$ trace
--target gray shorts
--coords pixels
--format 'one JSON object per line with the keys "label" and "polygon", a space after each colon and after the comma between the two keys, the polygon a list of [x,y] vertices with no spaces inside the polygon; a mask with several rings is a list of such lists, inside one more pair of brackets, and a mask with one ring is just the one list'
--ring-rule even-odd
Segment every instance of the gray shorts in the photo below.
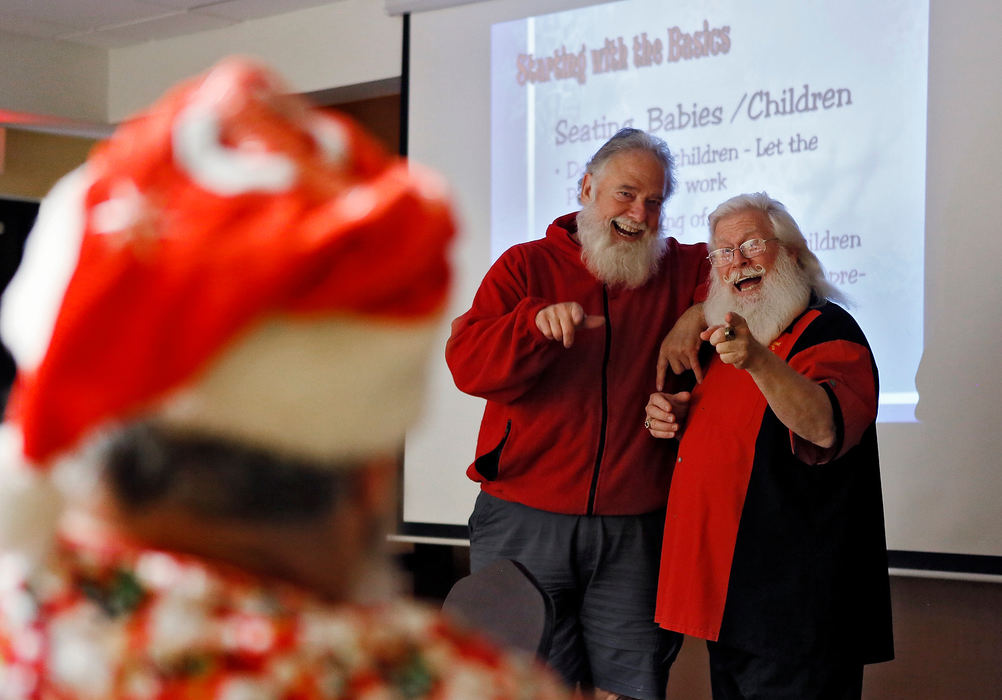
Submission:
{"label": "gray shorts", "polygon": [[471,569],[475,571],[500,558],[514,559],[524,565],[538,580],[554,601],[557,619],[548,664],[573,685],[578,683],[645,700],[660,700],[665,697],[669,669],[682,644],[682,635],[661,629],[653,621],[665,510],[637,516],[580,516],[549,513],[480,493],[469,521],[471,548]]}

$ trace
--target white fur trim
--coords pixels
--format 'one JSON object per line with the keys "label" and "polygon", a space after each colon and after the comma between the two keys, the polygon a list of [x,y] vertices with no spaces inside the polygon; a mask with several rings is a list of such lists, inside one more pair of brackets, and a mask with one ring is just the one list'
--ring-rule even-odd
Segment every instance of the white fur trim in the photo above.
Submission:
{"label": "white fur trim", "polygon": [[273,153],[225,146],[220,142],[220,116],[216,107],[210,102],[204,100],[192,103],[177,116],[172,131],[172,145],[175,162],[198,184],[205,189],[224,196],[233,196],[252,191],[279,192],[289,189],[295,183],[296,167],[290,159]]}
{"label": "white fur trim", "polygon": [[348,154],[347,141],[343,127],[332,118],[320,114],[311,116],[309,123],[310,132],[330,164],[339,164],[346,160]]}
{"label": "white fur trim", "polygon": [[149,210],[149,203],[136,186],[132,180],[122,179],[115,182],[111,189],[110,197],[106,200],[95,205],[92,210],[91,217],[92,230],[97,233],[108,234],[125,231],[140,222]]}
{"label": "white fur trim", "polygon": [[0,308],[0,333],[20,368],[30,371],[36,369],[46,352],[65,292],[76,266],[85,224],[84,197],[92,181],[84,165],[59,180],[42,202],[35,225],[26,242],[22,262],[4,294]]}
{"label": "white fur trim", "polygon": [[391,453],[401,446],[405,431],[421,409],[430,344],[438,326],[437,319],[406,323],[341,317],[318,320],[271,319],[261,324],[239,340],[203,374],[171,397],[156,414],[170,425],[210,433],[304,457],[323,461]]}

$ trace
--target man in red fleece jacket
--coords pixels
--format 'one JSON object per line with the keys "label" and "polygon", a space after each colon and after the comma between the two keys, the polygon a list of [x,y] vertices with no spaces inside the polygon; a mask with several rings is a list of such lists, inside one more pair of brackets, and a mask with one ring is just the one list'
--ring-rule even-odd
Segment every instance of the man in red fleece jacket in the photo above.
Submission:
{"label": "man in red fleece jacket", "polygon": [[[513,558],[527,567],[553,598],[558,619],[549,661],[570,683],[596,689],[596,698],[664,698],[669,667],[680,647],[681,636],[658,629],[653,620],[661,531],[676,447],[675,441],[657,440],[644,430],[644,406],[655,382],[660,341],[675,327],[665,346],[695,348],[704,322],[698,308],[675,324],[703,294],[709,269],[706,245],[684,245],[659,233],[663,203],[674,192],[673,161],[665,142],[637,129],[623,129],[601,147],[590,160],[580,184],[581,211],[557,218],[541,239],[513,246],[496,261],[482,282],[470,310],[454,321],[445,356],[460,390],[487,399],[474,462],[466,473],[482,487],[470,521],[471,567],[474,571],[499,558]],[[692,358],[671,358],[672,365],[694,366]]]}

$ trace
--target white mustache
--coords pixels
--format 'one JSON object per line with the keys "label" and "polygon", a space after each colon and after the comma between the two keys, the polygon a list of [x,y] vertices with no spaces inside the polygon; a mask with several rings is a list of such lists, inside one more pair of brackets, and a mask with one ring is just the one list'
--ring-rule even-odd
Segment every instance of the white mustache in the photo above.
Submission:
{"label": "white mustache", "polygon": [[751,277],[759,277],[764,276],[765,272],[764,266],[757,264],[748,268],[734,270],[725,277],[724,281],[729,284],[735,283],[743,279]]}

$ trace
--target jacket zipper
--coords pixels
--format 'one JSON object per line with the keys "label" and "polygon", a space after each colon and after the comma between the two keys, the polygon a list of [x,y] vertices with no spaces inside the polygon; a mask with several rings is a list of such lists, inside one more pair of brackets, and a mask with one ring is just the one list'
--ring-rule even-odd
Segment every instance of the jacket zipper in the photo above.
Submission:
{"label": "jacket zipper", "polygon": [[608,420],[608,368],[612,337],[611,320],[607,287],[603,285],[603,308],[606,321],[605,326],[605,343],[602,367],[601,387],[602,405],[602,410],[598,448],[589,491],[587,507],[587,515],[593,515],[598,481],[605,446]]}

